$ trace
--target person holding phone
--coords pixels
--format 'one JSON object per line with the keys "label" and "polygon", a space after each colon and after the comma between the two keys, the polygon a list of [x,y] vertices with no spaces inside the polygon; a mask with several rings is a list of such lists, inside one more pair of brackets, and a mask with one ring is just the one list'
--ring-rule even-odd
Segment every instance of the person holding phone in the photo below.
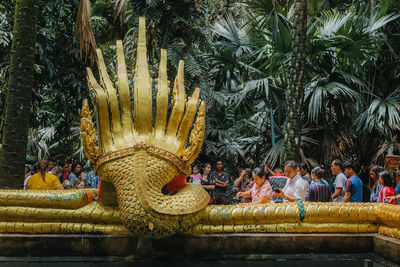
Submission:
{"label": "person holding phone", "polygon": [[285,162],[284,170],[285,174],[288,180],[284,188],[279,190],[279,192],[274,192],[275,196],[283,198],[283,202],[294,202],[298,198],[304,201],[309,189],[309,183],[301,178],[298,172],[298,166],[296,162],[292,160]]}

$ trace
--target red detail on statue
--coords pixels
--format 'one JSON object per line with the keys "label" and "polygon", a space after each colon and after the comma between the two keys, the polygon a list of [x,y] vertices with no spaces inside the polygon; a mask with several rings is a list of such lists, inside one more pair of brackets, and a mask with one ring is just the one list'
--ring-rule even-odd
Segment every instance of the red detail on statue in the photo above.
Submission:
{"label": "red detail on statue", "polygon": [[98,185],[98,200],[96,201],[101,202],[101,179],[99,176]]}
{"label": "red detail on statue", "polygon": [[185,186],[187,182],[186,181],[187,177],[185,175],[179,174],[173,180],[167,184],[165,188],[168,192],[170,194],[174,194],[178,192],[179,190]]}

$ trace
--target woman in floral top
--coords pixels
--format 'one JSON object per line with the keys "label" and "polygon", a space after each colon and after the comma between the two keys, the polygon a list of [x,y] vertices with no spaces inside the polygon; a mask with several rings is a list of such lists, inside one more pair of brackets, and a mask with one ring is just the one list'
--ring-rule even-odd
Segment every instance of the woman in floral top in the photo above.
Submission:
{"label": "woman in floral top", "polygon": [[270,184],[268,179],[265,178],[264,171],[262,168],[255,168],[252,173],[253,179],[254,179],[254,183],[251,189],[245,192],[239,192],[237,193],[237,197],[241,197],[246,198],[251,197],[252,199],[252,204],[260,204],[269,202],[269,201],[272,197],[272,188]]}

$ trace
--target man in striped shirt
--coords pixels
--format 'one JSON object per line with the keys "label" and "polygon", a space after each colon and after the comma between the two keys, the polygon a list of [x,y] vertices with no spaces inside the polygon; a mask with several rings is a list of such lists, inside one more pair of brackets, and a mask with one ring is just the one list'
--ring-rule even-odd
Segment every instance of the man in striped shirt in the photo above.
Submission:
{"label": "man in striped shirt", "polygon": [[320,167],[315,167],[311,172],[311,177],[313,181],[313,182],[309,187],[308,196],[307,194],[306,201],[317,202],[329,202],[331,197],[330,196],[330,192],[329,187],[330,186],[320,180],[324,177],[325,171]]}

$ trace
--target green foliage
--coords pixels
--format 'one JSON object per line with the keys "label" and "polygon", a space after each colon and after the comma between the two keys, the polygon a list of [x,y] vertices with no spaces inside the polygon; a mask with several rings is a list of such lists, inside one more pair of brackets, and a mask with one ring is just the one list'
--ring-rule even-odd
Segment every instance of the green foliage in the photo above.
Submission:
{"label": "green foliage", "polygon": [[[386,74],[381,66],[383,62],[392,62],[397,57],[393,52],[382,54],[388,47],[387,36],[384,28],[397,20],[398,15],[388,14],[378,7],[371,10],[367,3],[360,6],[345,4],[347,8],[330,9],[313,11],[308,23],[308,76],[304,101],[305,105],[301,149],[302,159],[311,163],[321,163],[328,164],[331,159],[337,157],[343,158],[356,157],[362,165],[383,157],[374,157],[369,151],[377,152],[379,144],[399,132],[398,125],[399,112],[398,107],[399,99],[391,93],[396,87],[388,84],[380,87],[379,97],[374,93],[379,77]],[[216,101],[231,112],[218,113],[217,125],[213,125],[210,118],[209,127],[219,126],[224,132],[210,130],[214,143],[205,147],[206,153],[223,155],[227,157],[240,155],[242,164],[255,166],[264,159],[272,166],[280,165],[278,158],[282,152],[282,126],[286,114],[283,105],[283,93],[288,84],[287,72],[290,66],[292,10],[289,6],[283,5],[274,6],[270,1],[248,1],[250,21],[240,25],[237,21],[229,21],[217,24],[214,31],[219,38],[213,45],[209,58],[211,63],[215,59],[218,64],[210,64],[212,77],[225,91],[214,93]],[[245,42],[240,41],[240,36],[248,36],[245,43],[247,50],[238,57],[234,50]],[[235,140],[231,142],[224,142],[224,146],[229,148],[229,152],[214,149],[218,145],[215,139],[219,133],[219,140]],[[371,141],[364,141],[371,146],[368,151],[356,147],[363,138]],[[274,128],[277,141],[272,147],[271,126]],[[275,123],[271,125],[269,107],[274,110]],[[254,123],[259,116],[263,117],[262,124]],[[239,140],[252,140],[253,146],[248,142],[239,142]],[[227,86],[227,77],[231,79],[231,87]],[[391,152],[398,153],[396,145]],[[388,79],[393,82],[395,74]],[[328,8],[325,2],[321,7]],[[222,50],[224,53],[214,53]]]}
{"label": "green foliage", "polygon": [[[82,99],[88,97],[84,66],[79,56],[79,48],[74,35],[75,19],[79,2],[78,0],[70,1],[53,0],[40,2],[40,12],[37,37],[35,68],[35,86],[33,90],[33,101],[31,111],[31,125],[30,138],[28,146],[28,153],[41,157],[56,157],[59,161],[73,155],[81,148],[79,132],[76,127],[80,125],[79,115]],[[0,80],[1,92],[5,95],[7,72],[9,62],[10,42],[5,46],[0,46],[0,55],[5,55],[1,63]],[[9,5],[0,10],[0,16],[6,16],[8,20],[1,20],[0,31],[4,28],[6,33],[12,29],[12,17],[10,13],[13,8],[13,2],[9,1]],[[2,40],[9,40],[10,34],[0,34]],[[4,98],[0,107],[3,107]]]}
{"label": "green foliage", "polygon": [[[291,58],[293,11],[288,1],[257,0],[251,1],[163,1],[159,0],[123,1],[94,0],[91,21],[98,47],[102,49],[111,75],[115,75],[115,39],[123,39],[128,69],[134,69],[139,15],[146,15],[149,66],[155,80],[157,76],[160,47],[168,50],[168,78],[173,82],[179,60],[185,60],[185,86],[189,95],[196,86],[201,88],[201,96],[207,103],[206,139],[198,161],[206,162],[219,157],[225,158],[227,166],[234,174],[239,166],[255,166],[266,160],[273,167],[281,165],[278,158],[282,152],[283,124],[285,120],[284,95],[289,83],[288,72]],[[400,39],[400,21],[398,17],[400,6],[396,1],[378,1],[372,6],[370,1],[309,1],[309,11],[307,51],[307,63],[308,73],[304,101],[304,111],[301,152],[303,160],[312,163],[327,163],[334,157],[355,158],[365,166],[375,159],[381,164],[385,153],[400,153],[398,139],[400,121],[399,108],[399,94],[393,93],[398,86]],[[88,97],[84,65],[79,56],[79,48],[74,35],[78,0],[68,1],[52,0],[40,2],[41,11],[36,52],[36,84],[34,91],[29,148],[32,155],[62,158],[74,154],[77,159],[81,150],[79,131],[79,112],[82,99]],[[4,98],[5,93],[14,6],[12,0],[0,5],[0,98]]]}

